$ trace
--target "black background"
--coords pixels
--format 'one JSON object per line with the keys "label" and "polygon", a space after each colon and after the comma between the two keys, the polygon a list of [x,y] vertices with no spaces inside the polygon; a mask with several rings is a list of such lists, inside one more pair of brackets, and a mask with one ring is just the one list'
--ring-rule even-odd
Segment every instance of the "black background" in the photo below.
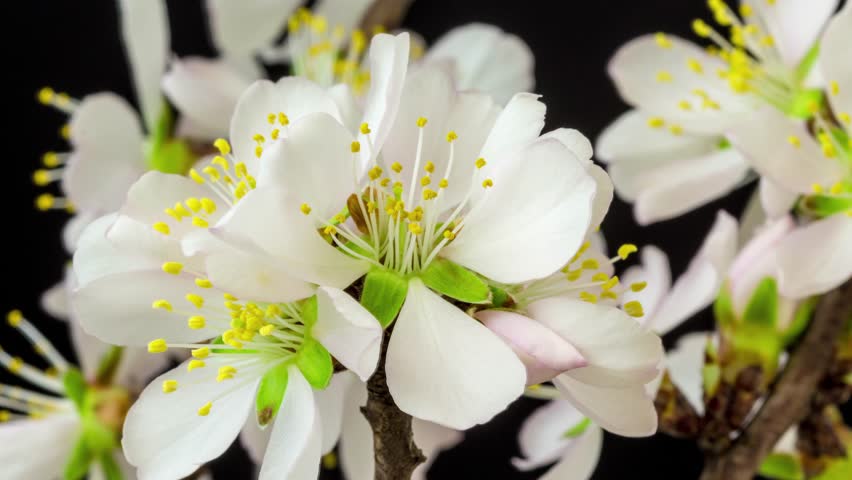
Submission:
{"label": "black background", "polygon": [[[51,319],[39,309],[39,294],[58,280],[67,258],[61,250],[60,232],[67,215],[59,212],[40,213],[33,208],[33,200],[43,189],[32,185],[31,176],[45,150],[68,150],[58,134],[64,115],[36,103],[35,92],[46,84],[77,97],[107,89],[134,101],[116,19],[115,0],[81,1],[25,1],[5,10],[5,25],[16,24],[23,29],[4,42],[6,67],[3,71],[6,109],[0,163],[2,167],[3,249],[0,257],[3,286],[0,309],[20,308],[37,323],[67,357],[73,358],[64,325]],[[547,129],[563,126],[577,128],[593,140],[610,121],[627,108],[617,95],[604,70],[609,59],[621,44],[642,33],[665,31],[690,37],[690,21],[697,16],[708,18],[704,0],[578,1],[416,0],[403,25],[432,42],[450,28],[474,21],[492,23],[520,36],[529,44],[536,56],[536,89],[548,106]],[[538,478],[537,473],[521,474],[513,469],[508,459],[517,453],[516,433],[523,419],[542,402],[522,398],[489,424],[470,430],[462,446],[440,456],[429,474],[431,479],[505,478],[510,479]],[[752,190],[746,186],[730,196],[681,218],[641,228],[633,221],[630,206],[616,200],[602,227],[610,246],[626,242],[657,245],[669,254],[675,276],[681,274],[721,207],[738,216]],[[647,478],[696,479],[701,467],[701,456],[693,445],[660,434],[648,439],[626,439],[608,435],[594,479]],[[199,0],[168,0],[173,51],[177,55],[214,55]],[[237,445],[211,466],[217,478],[250,478],[251,466]],[[0,342],[6,350],[27,357],[24,344],[4,322],[0,329]],[[664,338],[667,346],[685,332],[712,326],[706,311]],[[325,472],[323,478],[338,478],[334,472]],[[0,372],[0,381],[10,381],[5,372]]]}

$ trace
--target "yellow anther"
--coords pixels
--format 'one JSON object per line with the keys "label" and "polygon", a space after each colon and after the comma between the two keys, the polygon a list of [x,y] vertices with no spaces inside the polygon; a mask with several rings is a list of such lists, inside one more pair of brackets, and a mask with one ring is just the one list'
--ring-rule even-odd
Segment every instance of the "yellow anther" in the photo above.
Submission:
{"label": "yellow anther", "polygon": [[352,141],[354,142],[351,142],[350,149],[352,153],[356,153],[360,152],[360,142],[356,141]]}
{"label": "yellow anther", "polygon": [[155,309],[160,309],[168,311],[172,311],[174,309],[173,308],[170,302],[164,299],[159,299],[152,302],[152,308]]}
{"label": "yellow anther", "polygon": [[835,182],[831,187],[829,191],[830,195],[840,195],[843,191],[844,187],[842,183],[843,182]]}
{"label": "yellow anther", "polygon": [[277,140],[279,138],[280,134],[280,130],[278,129],[274,129],[270,132],[270,136],[273,140]]}
{"label": "yellow anther", "polygon": [[595,259],[592,258],[584,260],[581,264],[581,268],[587,270],[596,270],[600,267],[599,262]]}
{"label": "yellow anther", "polygon": [[287,115],[282,112],[278,112],[278,123],[282,126],[286,126],[290,123],[289,118]]}
{"label": "yellow anther", "polygon": [[592,294],[592,293],[583,291],[579,295],[581,300],[591,303],[597,303],[598,299],[596,295]]}
{"label": "yellow anther", "polygon": [[209,226],[209,221],[208,223],[205,219],[195,216],[197,217],[193,217],[192,222],[193,225],[200,228],[208,228]]}
{"label": "yellow anther", "polygon": [[383,172],[382,168],[378,166],[374,166],[368,171],[368,175],[371,180],[375,180],[381,177],[381,176]]}
{"label": "yellow anther", "polygon": [[274,125],[276,118],[276,114],[272,113],[269,113],[267,116],[267,120],[270,125]]}
{"label": "yellow anther", "polygon": [[842,113],[837,114],[838,119],[843,123],[847,125],[849,125],[852,121],[852,116],[849,115],[851,114],[844,112],[840,112]]}
{"label": "yellow anther", "polygon": [[54,201],[56,200],[54,196],[48,193],[45,193],[38,196],[35,203],[38,210],[42,211],[46,211],[52,208],[56,202]]}
{"label": "yellow anther", "polygon": [[178,222],[182,221],[182,217],[178,214],[172,209],[167,207],[164,211],[165,213],[173,218]]}
{"label": "yellow anther", "polygon": [[670,72],[663,70],[658,72],[656,76],[656,80],[661,83],[667,83],[672,82],[673,78]]}
{"label": "yellow anther", "polygon": [[190,169],[189,174],[190,178],[194,181],[199,184],[203,184],[205,181],[203,177],[193,168],[194,169]]}
{"label": "yellow anther", "polygon": [[448,187],[448,180],[445,178],[444,178],[439,181],[439,187],[443,189]]}
{"label": "yellow anther", "polygon": [[190,329],[196,330],[205,328],[206,324],[206,319],[202,316],[193,316],[188,318],[187,322]]}
{"label": "yellow anther", "polygon": [[408,224],[408,228],[409,232],[415,235],[420,235],[423,231],[423,230],[421,226],[418,222],[412,222]]}
{"label": "yellow anther", "polygon": [[223,298],[228,301],[233,302],[238,301],[238,298],[233,295],[229,293],[223,293]]}
{"label": "yellow anther", "polygon": [[712,30],[703,20],[699,19],[695,19],[692,23],[692,29],[699,37],[706,38],[710,36]]}
{"label": "yellow anther", "polygon": [[204,298],[199,295],[193,293],[190,293],[186,294],[185,299],[191,303],[197,308],[202,308],[204,304]]}
{"label": "yellow anther", "polygon": [[644,313],[642,305],[639,301],[635,301],[626,302],[623,306],[625,312],[629,315],[635,317],[640,317],[644,316]]}
{"label": "yellow anther", "polygon": [[493,180],[489,178],[486,178],[482,183],[482,187],[487,189],[488,188],[493,187]]}
{"label": "yellow anther", "polygon": [[333,470],[337,468],[338,464],[338,459],[336,454],[332,451],[322,456],[322,464],[324,469],[329,470]]}
{"label": "yellow anther", "polygon": [[431,184],[431,179],[429,176],[426,176],[422,177],[420,182],[421,186],[427,186]]}
{"label": "yellow anther", "polygon": [[813,183],[811,187],[813,193],[818,194],[822,194],[824,190],[822,186],[823,185],[821,185],[817,183]]}
{"label": "yellow anther", "polygon": [[603,299],[611,299],[613,300],[617,299],[617,294],[615,291],[609,290],[605,290],[600,293],[600,298]]}
{"label": "yellow anther", "polygon": [[42,87],[37,93],[37,99],[41,104],[48,105],[52,103],[55,97],[55,92],[52,88],[48,87]]}
{"label": "yellow anther", "polygon": [[421,128],[425,127],[428,121],[425,117],[419,117],[416,122],[416,125]]}
{"label": "yellow anther", "polygon": [[614,276],[600,286],[605,290],[610,290],[617,286],[619,284],[619,280],[618,276]]}
{"label": "yellow anther", "polygon": [[744,18],[748,18],[749,17],[753,14],[753,10],[751,6],[745,3],[742,3],[739,7],[739,11],[740,15]]}
{"label": "yellow anther", "polygon": [[325,235],[333,235],[337,233],[337,228],[333,226],[330,225],[325,227],[323,231]]}
{"label": "yellow anther", "polygon": [[61,162],[58,154],[54,152],[45,152],[42,157],[42,162],[45,167],[52,168],[59,166]]}
{"label": "yellow anther", "polygon": [[754,35],[758,33],[759,32],[759,28],[757,25],[753,24],[749,24],[744,26],[743,32],[748,35]]}
{"label": "yellow anther", "polygon": [[648,126],[652,128],[660,128],[665,125],[665,121],[660,117],[650,117],[647,121]]}
{"label": "yellow anther", "polygon": [[208,214],[213,214],[216,210],[216,205],[214,201],[208,198],[203,198],[200,200],[201,208]]}
{"label": "yellow anther", "polygon": [[259,333],[263,336],[267,336],[271,335],[274,331],[275,329],[275,325],[271,324],[269,324],[264,326],[259,329]]}
{"label": "yellow anther", "polygon": [[697,59],[691,58],[687,60],[687,62],[688,68],[694,72],[699,74],[703,73],[703,66]]}
{"label": "yellow anther", "polygon": [[61,137],[61,138],[66,139],[66,140],[70,138],[71,134],[70,124],[64,124],[64,125],[60,127],[59,133]]}
{"label": "yellow anther", "polygon": [[14,327],[18,327],[23,319],[23,313],[19,310],[11,310],[7,315],[7,321],[10,326]]}
{"label": "yellow anther", "polygon": [[576,270],[571,270],[566,273],[566,278],[568,281],[572,281],[572,282],[577,280],[581,277],[582,273],[582,269],[578,269]]}
{"label": "yellow anther", "polygon": [[162,270],[167,273],[174,275],[181,273],[183,266],[180,262],[166,262],[162,264]]}
{"label": "yellow anther", "polygon": [[169,235],[170,231],[169,225],[163,222],[158,222],[153,224],[152,228],[156,231],[164,235]]}
{"label": "yellow anther", "polygon": [[16,374],[22,370],[24,363],[22,359],[18,357],[13,357],[10,361],[7,368],[11,373]]}
{"label": "yellow anther", "polygon": [[162,384],[162,389],[163,393],[171,393],[177,390],[178,386],[178,382],[174,380],[164,380]]}
{"label": "yellow anther", "polygon": [[11,418],[11,413],[8,411],[4,410],[0,410],[0,423],[8,422]]}
{"label": "yellow anther", "polygon": [[446,141],[451,143],[457,139],[458,137],[455,131],[449,131],[446,136]]}
{"label": "yellow anther", "polygon": [[237,372],[236,368],[232,366],[223,366],[218,369],[217,382],[221,382],[229,379],[233,379]]}
{"label": "yellow anther", "polygon": [[839,94],[839,85],[837,81],[832,80],[829,84],[829,90],[831,94],[835,96]]}
{"label": "yellow anther", "polygon": [[362,134],[367,134],[371,133],[368,123],[365,122],[361,124],[359,130]]}
{"label": "yellow anther", "polygon": [[148,353],[161,353],[165,352],[168,348],[166,341],[163,339],[158,339],[151,341],[148,345]]}
{"label": "yellow anther", "polygon": [[263,147],[259,146],[256,146],[254,152],[255,150],[255,155],[258,159],[259,158],[262,156],[263,152]]}
{"label": "yellow anther", "polygon": [[452,240],[455,238],[455,234],[451,231],[449,230],[445,230],[442,235],[446,240]]}
{"label": "yellow anther", "polygon": [[222,156],[215,156],[211,162],[213,164],[221,166],[224,170],[229,170],[230,166],[226,158]]}
{"label": "yellow anther", "polygon": [[205,416],[209,415],[210,412],[212,407],[212,402],[208,402],[198,409],[197,414],[200,416]]}
{"label": "yellow anther", "polygon": [[768,35],[761,38],[760,43],[764,46],[771,47],[775,45],[775,43],[774,38],[770,35]]}
{"label": "yellow anther", "polygon": [[678,102],[678,107],[682,110],[687,111],[691,111],[692,107],[690,102],[686,100],[682,100]]}
{"label": "yellow anther", "polygon": [[191,372],[192,371],[196,369],[202,368],[206,366],[205,362],[201,360],[190,360],[188,364],[187,365],[187,370]]}
{"label": "yellow anther", "polygon": [[683,133],[683,129],[681,126],[677,125],[670,125],[669,128],[670,133],[677,136],[681,135]]}
{"label": "yellow anther", "polygon": [[185,203],[193,212],[197,212],[201,210],[201,201],[196,198],[192,197],[187,199],[186,198]]}
{"label": "yellow anther", "polygon": [[481,157],[476,160],[475,165],[477,169],[480,169],[487,165],[487,163],[485,159]]}
{"label": "yellow anther", "polygon": [[202,347],[197,349],[193,349],[191,352],[192,356],[197,359],[203,359],[208,357],[210,353],[210,348],[208,347]]}
{"label": "yellow anther", "polygon": [[668,37],[663,32],[659,32],[655,34],[655,40],[658,46],[662,48],[666,48],[667,49],[672,47],[672,44]]}
{"label": "yellow anther", "polygon": [[608,280],[610,276],[605,273],[601,272],[600,272],[598,273],[597,273],[592,276],[592,280],[596,282],[604,282]]}
{"label": "yellow anther", "polygon": [[424,188],[422,194],[424,200],[430,200],[436,198],[438,194],[435,191],[428,188]]}
{"label": "yellow anther", "polygon": [[787,137],[787,142],[794,147],[799,148],[801,144],[801,143],[800,139],[796,136],[795,135],[791,135]]}
{"label": "yellow anther", "polygon": [[32,179],[34,184],[38,186],[45,186],[49,184],[52,180],[50,173],[47,170],[39,169],[33,173]]}
{"label": "yellow anther", "polygon": [[223,138],[217,138],[213,143],[214,147],[218,149],[221,155],[228,155],[231,151],[231,146],[228,141]]}
{"label": "yellow anther", "polygon": [[647,285],[647,282],[643,281],[639,281],[641,282],[635,282],[630,285],[630,289],[634,292],[639,292],[645,289]]}
{"label": "yellow anther", "polygon": [[429,161],[427,161],[424,167],[424,169],[427,173],[431,174],[434,172],[435,168],[435,166],[433,162]]}
{"label": "yellow anther", "polygon": [[626,260],[629,256],[629,255],[638,251],[638,248],[633,244],[622,244],[618,249],[617,254],[622,260]]}

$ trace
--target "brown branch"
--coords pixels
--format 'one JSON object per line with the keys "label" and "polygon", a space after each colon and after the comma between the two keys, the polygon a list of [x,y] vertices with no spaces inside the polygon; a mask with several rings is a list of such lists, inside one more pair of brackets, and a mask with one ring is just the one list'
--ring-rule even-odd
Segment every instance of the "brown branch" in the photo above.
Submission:
{"label": "brown branch", "polygon": [[379,363],[376,371],[367,383],[368,395],[367,405],[360,409],[372,427],[374,440],[375,480],[409,480],[415,468],[427,459],[414,442],[411,416],[401,411],[391,397],[386,380],[385,363],[391,328],[387,328],[384,335]]}
{"label": "brown branch", "polygon": [[815,314],[807,331],[799,345],[793,353],[781,376],[767,400],[748,427],[729,449],[717,455],[711,455],[707,457],[701,480],[749,480],[753,478],[762,461],[770,452],[786,430],[806,418],[811,410],[811,401],[818,384],[830,368],[834,356],[833,345],[852,315],[852,279],[825,295],[820,301]]}
{"label": "brown branch", "polygon": [[414,0],[376,0],[368,10],[361,22],[361,26],[363,30],[370,32],[376,27],[381,27],[388,30],[392,30],[400,26],[404,17]]}

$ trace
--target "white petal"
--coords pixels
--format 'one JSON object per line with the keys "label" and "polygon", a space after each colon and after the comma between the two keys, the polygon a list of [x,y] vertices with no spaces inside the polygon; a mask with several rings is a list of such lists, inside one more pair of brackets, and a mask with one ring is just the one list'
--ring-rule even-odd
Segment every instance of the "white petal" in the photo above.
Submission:
{"label": "white petal", "polygon": [[[754,169],[759,173],[773,180],[781,187],[800,193],[811,193],[813,184],[830,185],[843,178],[845,170],[840,161],[823,156],[821,147],[811,137],[804,124],[790,119],[774,108],[764,108],[748,116],[730,130],[731,141],[744,153]],[[798,146],[794,146],[788,140],[794,136],[798,140]]]}
{"label": "white petal", "polygon": [[505,108],[498,117],[480,152],[480,157],[484,158],[489,164],[493,168],[514,159],[526,148],[538,138],[544,126],[546,107],[544,103],[538,100],[540,96],[528,93],[517,93],[507,104]]}
{"label": "white petal", "polygon": [[328,24],[333,27],[343,27],[344,31],[348,32],[357,27],[365,14],[374,2],[374,0],[318,0],[312,9],[314,15],[322,16],[326,19]]}
{"label": "white petal", "polygon": [[[194,342],[215,338],[222,330],[210,325],[204,329],[194,330],[187,326],[187,315],[151,308],[155,300],[164,299],[171,303],[174,308],[184,311],[194,307],[183,297],[190,292],[205,297],[222,294],[197,287],[191,275],[171,275],[158,270],[120,273],[101,277],[76,290],[71,297],[75,314],[87,332],[107,342],[118,345],[143,346],[156,338],[164,338],[171,342]],[[221,316],[221,305],[213,305],[197,310],[202,315],[209,311],[214,319]]]}
{"label": "white petal", "polygon": [[565,128],[559,128],[543,134],[540,138],[554,138],[558,140],[571,150],[578,159],[585,162],[591,161],[593,154],[593,148],[590,140],[578,130]]}
{"label": "white petal", "polygon": [[245,196],[221,223],[216,232],[227,240],[234,238],[241,243],[253,243],[286,265],[294,277],[316,284],[344,289],[370,269],[367,262],[350,257],[327,243],[320,235],[314,220],[300,212],[301,200],[292,197],[280,189],[256,189]]}
{"label": "white petal", "polygon": [[495,26],[479,23],[472,23],[452,29],[437,40],[427,53],[424,60],[450,60],[454,62],[457,75],[455,79],[459,90],[479,90],[492,96],[500,104],[505,104],[515,93],[531,91],[534,84],[534,57],[529,47],[517,36],[505,33]]}
{"label": "white petal", "polygon": [[221,51],[235,55],[248,55],[271,44],[282,31],[287,19],[291,14],[302,2],[298,0],[252,0],[237,2],[226,0],[207,0],[206,4],[209,18],[211,31],[215,44]]}
{"label": "white petal", "polygon": [[777,256],[779,267],[779,287],[782,295],[794,298],[801,298],[811,295],[823,293],[839,285],[852,275],[852,251],[849,247],[852,243],[852,217],[840,213],[800,228],[785,238],[779,246]]}
{"label": "white petal", "polygon": [[582,242],[591,219],[591,206],[595,184],[578,159],[561,143],[550,138],[535,143],[495,173],[493,187],[486,192],[465,220],[464,227],[455,240],[442,250],[442,255],[499,282],[518,283],[548,276],[566,263]]}
{"label": "white petal", "polygon": [[583,421],[585,417],[566,400],[558,399],[548,403],[534,411],[524,422],[520,430],[518,439],[521,453],[524,458],[512,458],[512,464],[521,471],[529,471],[554,462],[561,457],[576,440],[566,437],[564,433]]}
{"label": "white petal", "polygon": [[[719,134],[743,113],[749,111],[756,100],[733,92],[724,80],[715,73],[726,66],[722,61],[709,55],[699,46],[673,36],[667,36],[671,47],[665,48],[658,45],[654,35],[646,35],[637,38],[622,46],[610,61],[608,71],[623,99],[632,105],[694,133]],[[693,93],[694,89],[700,89],[719,105],[718,109],[702,107],[703,98]],[[697,73],[690,68],[689,59],[697,60],[702,65],[702,73]],[[679,107],[679,101],[689,101],[692,108],[685,110]],[[658,76],[662,71],[669,76],[670,81],[660,82]]]}
{"label": "white petal", "polygon": [[[397,35],[380,34],[373,37],[369,48],[370,72],[370,88],[365,103],[363,121],[369,124],[371,131],[370,142],[362,141],[362,160],[361,167],[365,168],[370,160],[381,150],[390,132],[396,118],[399,107],[408,65],[410,41],[408,32]],[[371,144],[375,151],[370,151]]]}
{"label": "white petal", "polygon": [[3,465],[3,478],[11,480],[42,479],[62,478],[66,463],[82,429],[79,417],[74,412],[49,415],[43,419],[30,419],[16,420],[0,425],[0,443],[3,447],[0,451],[0,461]]}
{"label": "white petal", "polygon": [[738,186],[748,173],[748,166],[739,153],[731,148],[715,152],[705,156],[686,159],[661,165],[657,167],[644,170],[632,170],[622,164],[615,164],[610,170],[617,192],[625,188],[638,190],[634,212],[637,222],[642,226],[658,221],[669,219],[690,211],[727,194]]}
{"label": "white petal", "polygon": [[720,211],[714,224],[707,236],[701,248],[684,273],[677,280],[668,295],[661,303],[648,324],[650,328],[662,334],[666,333],[693,315],[713,302],[736,252],[737,244],[737,221],[725,212]]}
{"label": "white petal", "polygon": [[163,103],[160,91],[160,81],[166,65],[170,41],[169,28],[165,2],[161,0],[152,1],[146,0],[120,0],[120,14],[122,25],[123,42],[126,49],[136,91],[142,113],[149,131],[153,132],[157,124]]}
{"label": "white petal", "polygon": [[588,366],[569,371],[572,377],[584,382],[607,387],[622,387],[647,383],[657,375],[657,366],[663,357],[663,349],[659,337],[646,329],[620,309],[562,297],[554,297],[534,302],[528,306],[527,311],[531,317],[547,326],[572,344],[588,362]]}
{"label": "white petal", "polygon": [[600,226],[609,210],[613,197],[614,187],[611,179],[604,169],[594,164],[591,164],[586,167],[587,172],[594,180],[596,185],[595,189],[595,193],[592,205],[592,217],[589,226],[589,230],[595,230]]}
{"label": "white petal", "polygon": [[603,436],[602,431],[597,425],[590,425],[585,433],[575,441],[560,461],[539,480],[554,480],[571,479],[584,480],[590,478],[596,467],[599,459],[603,443]]}
{"label": "white petal", "polygon": [[273,128],[280,128],[285,137],[287,128],[268,124],[268,114],[286,113],[291,125],[307,114],[318,112],[325,112],[340,120],[340,115],[334,100],[323,88],[304,78],[298,77],[282,77],[276,84],[266,80],[259,80],[244,91],[237,104],[230,126],[230,138],[234,155],[252,169],[252,164],[257,162],[255,151],[257,144],[253,139],[254,135],[259,133],[268,138]]}
{"label": "white petal", "polygon": [[263,154],[257,182],[258,188],[272,187],[285,189],[301,202],[310,205],[312,212],[324,219],[329,219],[340,211],[349,196],[356,191],[357,167],[351,148],[353,137],[339,121],[325,113],[316,113],[305,117],[289,127],[288,139],[275,142]]}
{"label": "white petal", "polygon": [[249,415],[239,437],[241,444],[248,454],[250,458],[257,466],[261,466],[273,429],[269,428],[261,429],[257,421],[256,415]]}
{"label": "white petal", "polygon": [[623,303],[638,301],[643,305],[644,315],[640,321],[650,328],[654,329],[653,321],[655,313],[671,287],[671,273],[667,256],[663,251],[654,246],[646,246],[641,249],[641,266],[630,267],[622,276],[621,283],[627,287],[638,282],[646,282],[645,288],[638,293],[628,289],[623,295]]}
{"label": "white petal", "polygon": [[765,24],[768,30],[767,34],[771,35],[775,46],[786,66],[791,69],[795,68],[818,39],[825,25],[836,9],[839,0],[814,0],[806,2],[788,1],[774,3],[764,2],[752,2],[755,12]]}
{"label": "white petal", "polygon": [[232,114],[241,95],[253,79],[246,78],[238,72],[226,61],[219,59],[208,59],[200,57],[190,57],[183,59],[172,60],[171,68],[162,81],[162,89],[182,114],[204,128],[221,136],[227,135]]}
{"label": "white petal", "polygon": [[62,280],[44,292],[40,299],[40,307],[50,315],[61,320],[66,320],[70,312],[68,287],[65,280]]}
{"label": "white petal", "polygon": [[62,187],[77,209],[104,212],[116,210],[121,204],[129,187],[147,168],[143,151],[143,136],[137,115],[126,101],[113,93],[102,93],[85,97],[70,119],[71,141],[74,149],[62,176]]}
{"label": "white petal", "polygon": [[352,88],[347,84],[342,83],[332,86],[327,90],[329,94],[334,100],[339,110],[342,122],[348,131],[355,132],[359,129],[361,118],[361,107],[358,100],[353,93]]}
{"label": "white petal", "polygon": [[173,364],[173,359],[165,355],[153,355],[147,352],[147,349],[139,348],[125,348],[123,352],[121,360],[115,373],[114,384],[121,386],[134,393],[141,392],[150,382],[154,378]]}
{"label": "white petal", "polygon": [[76,250],[79,238],[86,227],[100,215],[93,211],[80,211],[71,217],[66,223],[62,231],[62,237],[63,245],[68,253],[72,253]]}
{"label": "white petal", "polygon": [[459,431],[447,428],[437,424],[413,418],[412,423],[413,437],[416,444],[421,450],[426,457],[426,461],[422,464],[418,466],[412,474],[412,480],[426,480],[426,474],[434,461],[441,451],[449,449],[461,442],[463,438],[463,433]]}
{"label": "white petal", "polygon": [[759,188],[760,201],[767,218],[771,220],[779,218],[789,212],[798,197],[797,193],[782,187],[767,177],[760,177]]}
{"label": "white petal", "polygon": [[285,264],[268,255],[245,253],[235,248],[230,248],[226,250],[208,255],[205,262],[208,278],[216,287],[242,299],[247,300],[271,302],[276,303],[294,301],[312,296],[315,288],[310,284],[294,278],[287,268]]}
{"label": "white petal", "polygon": [[275,422],[258,480],[275,480],[288,478],[299,479],[310,479],[318,477],[322,443],[322,428],[320,416],[316,406],[312,389],[296,366],[291,366],[288,371],[289,378],[286,392]]}
{"label": "white petal", "polygon": [[365,381],[371,376],[378,362],[383,331],[377,319],[347,293],[338,289],[326,287],[320,287],[317,292],[318,312],[317,322],[312,329],[312,334],[335,358]]}
{"label": "white petal", "polygon": [[795,222],[791,214],[767,224],[756,232],[754,236],[741,248],[734,261],[729,266],[727,276],[727,287],[731,294],[734,311],[739,313],[743,312],[752,296],[757,285],[766,277],[778,278],[778,267],[776,256],[781,241],[795,229]]}
{"label": "white petal", "polygon": [[330,383],[326,389],[315,392],[316,405],[322,421],[322,446],[321,453],[325,454],[333,450],[340,437],[342,428],[345,402],[347,401],[346,395],[353,383],[358,381],[355,376],[347,372],[341,372],[333,376]]}
{"label": "white petal", "polygon": [[521,394],[526,378],[524,367],[509,347],[485,327],[431,291],[417,278],[409,283],[408,295],[400,313],[388,349],[386,367],[389,390],[400,409],[416,417],[453,428],[463,429],[485,422],[501,411]]}
{"label": "white petal", "polygon": [[370,425],[359,409],[367,403],[368,396],[365,382],[353,382],[347,394],[344,410],[342,433],[339,450],[340,454],[340,466],[346,480],[374,480],[374,459],[373,434]]}
{"label": "white petal", "polygon": [[69,328],[70,338],[81,370],[85,378],[89,380],[94,379],[103,355],[109,350],[109,345],[86,333],[78,320],[72,319],[69,323]]}
{"label": "white petal", "polygon": [[708,338],[708,333],[691,333],[680,338],[675,348],[668,352],[665,364],[672,381],[684,395],[700,416],[704,411],[702,370],[704,362]]}
{"label": "white petal", "polygon": [[[217,382],[215,373],[219,367],[231,364],[235,360],[229,356],[211,356],[206,361],[206,367],[189,372],[185,363],[157,378],[145,389],[129,411],[125,422],[122,443],[127,460],[137,467],[140,479],[169,478],[182,478],[192,473],[201,465],[216,458],[226,450],[237,436],[253,406],[253,398],[260,378],[237,374],[235,379],[224,382]],[[178,390],[167,394],[162,391],[162,383],[165,379],[178,381]],[[213,402],[208,416],[199,416],[196,411],[208,402]]]}
{"label": "white petal", "polygon": [[589,385],[572,378],[572,372],[568,372],[554,379],[554,384],[568,399],[575,407],[604,429],[616,434],[628,437],[640,437],[653,435],[657,428],[657,414],[653,404],[653,399],[646,393],[644,385],[639,385],[626,388],[611,388]]}
{"label": "white petal", "polygon": [[[840,90],[835,94],[829,95],[828,100],[834,112],[852,115],[852,62],[848,61],[849,52],[848,48],[852,41],[852,4],[847,3],[842,10],[832,19],[827,28],[820,44],[820,67],[827,82],[836,82]],[[852,125],[846,124],[846,132],[852,132]]]}
{"label": "white petal", "polygon": [[[75,280],[78,286],[82,287],[103,276],[115,273],[148,269],[156,269],[165,259],[152,258],[146,255],[121,250],[108,240],[107,233],[116,222],[118,215],[112,214],[98,219],[91,223],[84,231],[80,238],[78,249],[75,253],[72,265]],[[118,231],[140,233],[144,227],[139,224],[126,219]]]}

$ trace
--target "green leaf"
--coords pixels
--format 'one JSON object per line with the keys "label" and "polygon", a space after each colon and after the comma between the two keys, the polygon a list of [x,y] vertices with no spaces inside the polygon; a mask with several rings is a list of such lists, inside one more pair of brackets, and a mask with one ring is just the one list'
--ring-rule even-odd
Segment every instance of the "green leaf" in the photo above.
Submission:
{"label": "green leaf", "polygon": [[759,282],[754,291],[744,311],[742,320],[744,324],[767,327],[773,329],[777,325],[778,315],[778,294],[777,283],[774,278],[766,277]]}
{"label": "green leaf", "polygon": [[735,314],[733,308],[733,304],[729,284],[726,282],[722,287],[713,306],[714,315],[717,322],[720,326],[732,325],[735,319]]}
{"label": "green leaf", "polygon": [[817,297],[812,297],[802,302],[797,308],[790,324],[782,334],[781,342],[783,346],[787,346],[797,339],[807,326],[816,307],[817,301]]}
{"label": "green leaf", "polygon": [[83,410],[85,403],[86,395],[88,388],[85,379],[80,371],[76,368],[70,367],[66,372],[63,378],[63,384],[66,396],[73,401],[79,412]]}
{"label": "green leaf", "polygon": [[769,455],[763,460],[758,473],[765,477],[777,480],[802,480],[804,477],[801,467],[797,459],[793,456],[789,454],[778,453],[774,453]]}
{"label": "green leaf", "polygon": [[797,83],[804,81],[811,71],[818,57],[820,48],[818,42],[815,42],[802,59],[797,66],[795,70],[795,79]]}
{"label": "green leaf", "polygon": [[316,322],[318,317],[317,310],[317,296],[312,296],[302,302],[301,309],[301,320],[309,330]]}
{"label": "green leaf", "polygon": [[327,387],[333,374],[333,364],[331,355],[320,343],[311,338],[306,338],[299,350],[296,364],[308,382],[316,389],[323,389]]}
{"label": "green leaf", "polygon": [[841,214],[852,209],[852,198],[848,197],[821,195],[811,195],[803,198],[797,207],[801,212],[817,218],[822,218],[837,214]]}
{"label": "green leaf", "polygon": [[463,267],[449,260],[441,258],[435,258],[419,276],[426,285],[436,291],[451,298],[468,303],[483,303],[489,301],[490,295],[490,290],[487,284],[475,274]]}
{"label": "green leaf", "polygon": [[112,453],[113,452],[105,452],[100,455],[100,463],[106,479],[109,480],[123,480],[123,474]]}
{"label": "green leaf", "polygon": [[256,397],[256,414],[258,424],[262,427],[266,427],[275,417],[283,400],[286,390],[289,376],[288,372],[289,364],[285,363],[281,363],[267,372],[263,377],[260,382]]}
{"label": "green leaf", "polygon": [[711,397],[715,394],[721,379],[721,370],[719,365],[715,364],[711,364],[702,366],[702,376],[703,390],[708,397]]}
{"label": "green leaf", "polygon": [[65,465],[63,480],[82,480],[88,472],[91,463],[93,459],[93,454],[88,447],[85,437],[80,437],[77,441]]}
{"label": "green leaf", "polygon": [[408,280],[394,272],[381,269],[371,271],[366,275],[360,301],[363,306],[378,319],[383,328],[387,328],[395,319],[401,308],[406,297],[408,286]]}
{"label": "green leaf", "polygon": [[574,438],[578,437],[584,433],[592,422],[589,418],[584,418],[584,419],[572,427],[563,434],[563,438]]}
{"label": "green leaf", "polygon": [[105,385],[109,385],[113,383],[112,381],[123,355],[124,348],[119,346],[111,346],[100,358],[96,375],[96,380],[98,384]]}

